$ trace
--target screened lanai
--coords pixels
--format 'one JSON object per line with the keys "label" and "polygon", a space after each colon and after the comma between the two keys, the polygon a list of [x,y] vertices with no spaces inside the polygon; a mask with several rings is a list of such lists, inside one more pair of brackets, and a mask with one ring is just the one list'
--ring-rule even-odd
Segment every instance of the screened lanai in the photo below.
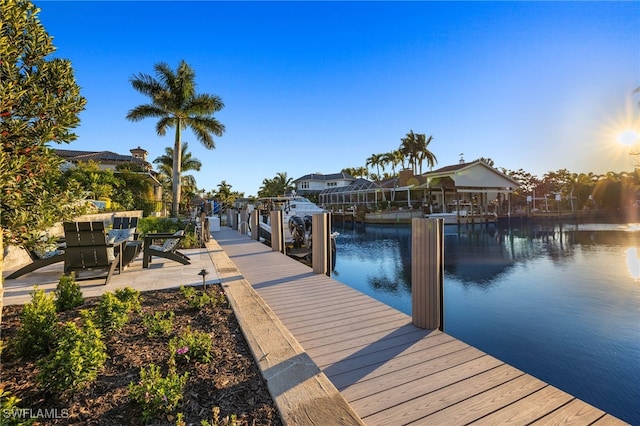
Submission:
{"label": "screened lanai", "polygon": [[359,178],[347,186],[329,188],[322,190],[319,194],[319,203],[324,206],[347,205],[357,205],[355,206],[367,205],[373,207],[379,200],[383,201],[382,191],[390,191],[390,189],[382,188],[377,184],[365,179]]}
{"label": "screened lanai", "polygon": [[376,183],[365,179],[359,178],[349,185],[340,187],[329,188],[322,191],[318,194],[320,204],[325,207],[338,206],[345,206],[350,207],[357,206],[375,209],[378,203],[384,201],[396,201],[401,198],[404,202],[409,201],[410,206],[410,190],[415,186],[397,187],[384,187]]}

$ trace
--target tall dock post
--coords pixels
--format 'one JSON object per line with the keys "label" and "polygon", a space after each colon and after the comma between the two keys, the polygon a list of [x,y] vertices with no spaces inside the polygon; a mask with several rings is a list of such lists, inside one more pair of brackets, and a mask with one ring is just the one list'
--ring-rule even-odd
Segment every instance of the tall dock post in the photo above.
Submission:
{"label": "tall dock post", "polygon": [[426,329],[435,329],[444,330],[443,280],[444,276],[444,219],[412,218],[412,257],[411,261],[412,269],[412,323],[418,327]]}
{"label": "tall dock post", "polygon": [[248,234],[248,218],[249,214],[247,210],[248,209],[244,209],[240,210],[240,215],[239,232],[244,234]]}
{"label": "tall dock post", "polygon": [[272,251],[278,251],[286,255],[285,248],[285,241],[283,219],[283,212],[279,210],[275,210],[270,212],[271,233],[271,243]]}
{"label": "tall dock post", "polygon": [[238,210],[236,209],[229,209],[228,212],[228,225],[232,228],[230,229],[238,231]]}
{"label": "tall dock post", "polygon": [[331,213],[318,213],[312,215],[312,264],[313,272],[319,274],[324,274],[331,277],[332,263],[331,221]]}
{"label": "tall dock post", "polygon": [[255,240],[259,240],[259,229],[260,213],[258,210],[254,210],[250,215],[249,218],[251,233],[251,239]]}

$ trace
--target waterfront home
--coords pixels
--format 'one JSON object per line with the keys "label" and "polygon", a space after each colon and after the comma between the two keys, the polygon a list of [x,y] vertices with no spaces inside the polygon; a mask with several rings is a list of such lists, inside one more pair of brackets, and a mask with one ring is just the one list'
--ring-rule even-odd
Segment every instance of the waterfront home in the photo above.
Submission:
{"label": "waterfront home", "polygon": [[397,177],[376,183],[363,179],[354,180],[350,185],[323,189],[319,195],[319,203],[325,206],[331,206],[340,209],[348,209],[361,208],[367,210],[374,210],[394,208],[401,209],[422,209],[426,213],[445,213],[461,209],[463,205],[471,213],[487,213],[506,214],[511,211],[510,195],[518,186],[518,182],[480,160],[469,163],[461,162],[419,175],[414,175],[410,169],[401,170]]}

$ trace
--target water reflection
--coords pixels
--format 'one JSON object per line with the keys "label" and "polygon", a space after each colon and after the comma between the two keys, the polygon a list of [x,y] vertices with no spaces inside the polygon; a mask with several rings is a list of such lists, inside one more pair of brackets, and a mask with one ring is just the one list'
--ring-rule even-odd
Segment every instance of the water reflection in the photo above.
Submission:
{"label": "water reflection", "polygon": [[629,273],[635,281],[640,281],[640,257],[635,247],[627,248],[627,265]]}
{"label": "water reflection", "polygon": [[[445,229],[445,330],[452,335],[518,368],[631,423],[640,425],[640,338],[640,256],[640,226],[628,225],[581,224],[577,225],[522,226],[509,228],[485,227]],[[359,225],[338,229],[336,279],[406,313],[411,314],[411,226]]]}

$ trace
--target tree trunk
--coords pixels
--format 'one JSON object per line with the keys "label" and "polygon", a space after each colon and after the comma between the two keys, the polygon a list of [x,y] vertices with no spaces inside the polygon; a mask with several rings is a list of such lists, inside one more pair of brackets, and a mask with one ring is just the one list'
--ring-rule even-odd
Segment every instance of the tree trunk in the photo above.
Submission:
{"label": "tree trunk", "polygon": [[3,298],[4,292],[4,280],[2,275],[3,273],[4,254],[3,239],[3,231],[0,227],[0,325],[2,322]]}
{"label": "tree trunk", "polygon": [[181,128],[182,124],[180,119],[178,119],[176,125],[176,131],[173,156],[172,181],[173,202],[172,200],[172,217],[178,218],[179,213],[179,209],[181,194],[181,181],[180,177],[181,171]]}

